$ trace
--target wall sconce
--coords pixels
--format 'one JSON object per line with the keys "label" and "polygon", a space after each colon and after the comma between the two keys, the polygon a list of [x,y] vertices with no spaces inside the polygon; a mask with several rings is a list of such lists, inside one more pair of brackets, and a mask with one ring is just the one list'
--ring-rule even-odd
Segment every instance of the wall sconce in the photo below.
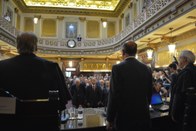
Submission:
{"label": "wall sconce", "polygon": [[104,29],[105,28],[107,27],[107,19],[101,19]]}
{"label": "wall sconce", "polygon": [[33,20],[34,24],[37,24],[39,19],[41,18],[41,15],[37,15],[39,16],[34,16]]}
{"label": "wall sconce", "polygon": [[72,67],[73,65],[72,61],[69,61],[69,67]]}
{"label": "wall sconce", "polygon": [[147,52],[147,57],[148,59],[152,59],[153,51],[152,49],[148,49]]}

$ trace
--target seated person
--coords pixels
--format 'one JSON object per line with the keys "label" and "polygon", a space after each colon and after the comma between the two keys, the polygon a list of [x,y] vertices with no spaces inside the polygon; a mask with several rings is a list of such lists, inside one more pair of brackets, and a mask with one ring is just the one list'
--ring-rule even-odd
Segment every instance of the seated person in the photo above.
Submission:
{"label": "seated person", "polygon": [[159,94],[163,97],[167,97],[168,92],[167,91],[161,82],[157,81],[159,82],[155,82],[154,84],[153,93],[161,93]]}

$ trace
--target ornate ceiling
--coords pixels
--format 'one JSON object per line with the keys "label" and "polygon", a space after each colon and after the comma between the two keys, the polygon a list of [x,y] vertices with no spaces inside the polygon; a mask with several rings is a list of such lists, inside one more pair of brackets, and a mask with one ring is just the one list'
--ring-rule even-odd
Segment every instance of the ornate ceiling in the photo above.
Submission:
{"label": "ornate ceiling", "polygon": [[118,17],[122,11],[126,6],[126,5],[130,3],[130,1],[128,0],[49,0],[51,1],[43,0],[13,0],[18,7],[19,7],[22,12],[27,13],[42,13],[47,14],[45,13],[52,14],[63,14],[82,15],[95,16],[114,17]]}
{"label": "ornate ceiling", "polygon": [[50,0],[52,1],[44,0],[23,0],[27,6],[31,6],[46,7],[53,7],[70,8],[85,9],[89,9],[104,10],[109,10],[113,11],[116,7],[120,1],[121,0]]}

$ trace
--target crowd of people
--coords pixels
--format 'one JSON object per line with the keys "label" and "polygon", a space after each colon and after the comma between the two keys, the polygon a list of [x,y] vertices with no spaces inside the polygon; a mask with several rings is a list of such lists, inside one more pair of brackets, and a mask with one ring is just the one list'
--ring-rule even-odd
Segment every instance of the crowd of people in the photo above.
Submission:
{"label": "crowd of people", "polygon": [[107,74],[104,76],[100,75],[88,76],[89,77],[81,75],[80,77],[74,76],[73,78],[69,78],[67,84],[69,89],[72,96],[72,105],[76,107],[77,109],[80,105],[83,107],[92,107],[94,108],[99,107],[103,107],[107,106],[108,92],[109,94],[110,85],[110,81],[109,83],[110,76]]}

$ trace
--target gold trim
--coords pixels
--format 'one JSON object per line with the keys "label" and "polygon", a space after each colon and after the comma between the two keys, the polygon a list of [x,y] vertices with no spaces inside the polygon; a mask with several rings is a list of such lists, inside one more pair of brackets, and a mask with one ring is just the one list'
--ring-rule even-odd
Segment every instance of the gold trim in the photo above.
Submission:
{"label": "gold trim", "polygon": [[64,16],[57,16],[58,21],[59,20],[63,20],[64,18]]}
{"label": "gold trim", "polygon": [[64,14],[81,15],[94,16],[111,17],[118,17],[124,9],[130,2],[129,0],[120,0],[119,4],[117,6],[114,11],[100,10],[96,10],[82,9],[66,8],[57,8],[48,7],[50,8],[42,7],[32,7],[26,6],[26,5],[23,0],[13,0],[13,1],[20,10],[24,13],[33,13],[50,14]]}
{"label": "gold trim", "polygon": [[119,4],[120,0],[70,0],[72,1],[68,0],[62,0],[64,1],[54,0],[49,1],[43,0],[24,0],[22,1],[26,4],[24,5],[31,7],[29,6],[40,7],[47,7],[68,8],[86,9],[103,10],[111,10],[111,11],[115,10],[116,6]]}

